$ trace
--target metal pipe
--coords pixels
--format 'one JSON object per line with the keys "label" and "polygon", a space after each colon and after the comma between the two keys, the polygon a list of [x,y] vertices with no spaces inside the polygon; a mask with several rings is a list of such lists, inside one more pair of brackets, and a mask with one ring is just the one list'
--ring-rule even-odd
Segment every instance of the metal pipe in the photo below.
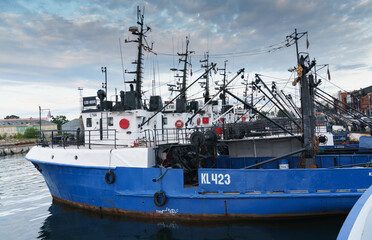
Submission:
{"label": "metal pipe", "polygon": [[244,101],[242,100],[238,97],[230,92],[229,90],[225,89],[224,88],[224,92],[227,93],[233,97],[237,100],[242,103],[247,107],[251,109],[255,112],[262,116],[264,118],[277,126],[286,132],[291,135],[295,135],[294,134],[282,126],[271,119],[269,118],[265,115],[259,112],[253,107],[248,104]]}
{"label": "metal pipe", "polygon": [[160,112],[164,110],[168,105],[180,96],[185,92],[193,85],[199,80],[206,74],[208,74],[210,70],[214,68],[216,65],[217,64],[212,64],[210,68],[206,71],[187,87],[171,100],[166,104],[159,110],[144,122],[143,123],[139,125],[139,129],[140,128],[147,123]]}
{"label": "metal pipe", "polygon": [[346,104],[336,98],[335,98],[329,94],[319,88],[315,88],[318,90],[330,97],[332,99],[337,101],[338,102],[342,103],[344,106],[348,107],[353,110],[362,115],[365,117],[372,119],[370,117],[366,115],[362,112],[361,112],[354,108],[349,105]]}
{"label": "metal pipe", "polygon": [[[258,78],[266,89],[269,91],[272,96],[277,102],[281,107],[281,109],[280,107],[276,105],[279,109],[280,109],[285,113],[288,118],[290,118],[288,111],[286,109],[282,103],[277,99],[272,91],[270,91],[270,90],[264,81],[260,78],[258,74],[256,74],[256,78]],[[257,86],[254,82],[253,84],[255,84],[257,88]]]}
{"label": "metal pipe", "polygon": [[296,106],[295,105],[288,96],[284,94],[283,90],[281,90],[281,92],[285,97],[285,98],[289,103],[290,105],[294,110],[298,116],[299,117],[301,118],[301,115],[298,110]]}
{"label": "metal pipe", "polygon": [[191,122],[192,119],[206,106],[217,96],[224,90],[222,89],[224,89],[237,77],[243,72],[244,72],[244,68],[242,69],[240,69],[234,77],[226,84],[223,85],[225,86],[221,88],[209,101],[205,103],[203,107],[197,111],[187,120],[186,125],[190,122]]}
{"label": "metal pipe", "polygon": [[[236,120],[233,122],[235,123],[237,122],[243,117],[251,110],[249,108],[247,111]],[[253,101],[252,99],[251,104],[254,108],[263,98],[264,100],[265,96],[263,96],[254,104],[253,105]],[[250,118],[252,117],[249,118],[251,119],[254,117]],[[253,94],[252,95],[253,97]]]}
{"label": "metal pipe", "polygon": [[249,166],[244,168],[245,169],[249,169],[259,166],[275,161],[298,153],[303,152],[307,150],[306,148],[302,148],[300,149],[281,156],[270,159],[263,162],[252,165]]}
{"label": "metal pipe", "polygon": [[[316,95],[325,101],[330,104],[334,104],[331,101],[324,96],[319,93],[316,93]],[[345,109],[337,105],[334,105],[335,107],[341,111],[342,111],[347,114],[348,114],[348,111]],[[372,124],[368,123],[369,122],[364,121],[361,119],[356,119],[356,120],[365,124],[371,127],[372,127]],[[353,115],[355,114],[350,113]]]}
{"label": "metal pipe", "polygon": [[[301,129],[301,127],[295,120],[290,117],[288,113],[279,106],[278,105],[276,102],[272,101],[272,99],[263,91],[261,91],[275,106],[283,111],[283,112],[287,117],[289,119],[300,129]],[[256,88],[258,88],[258,85],[255,83],[253,83]],[[258,77],[259,78],[261,82],[263,82],[259,77],[256,73],[256,77]],[[274,97],[273,95],[274,99],[278,100]],[[265,83],[264,86],[266,86]]]}

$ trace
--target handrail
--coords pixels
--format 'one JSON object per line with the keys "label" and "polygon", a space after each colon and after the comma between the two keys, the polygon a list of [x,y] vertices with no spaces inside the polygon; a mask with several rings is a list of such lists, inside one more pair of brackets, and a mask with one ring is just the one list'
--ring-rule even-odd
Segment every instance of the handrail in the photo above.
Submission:
{"label": "handrail", "polygon": [[[138,146],[155,147],[166,144],[190,144],[190,136],[195,131],[199,131],[203,133],[210,129],[222,138],[226,140],[233,139],[240,139],[254,137],[260,137],[282,135],[287,135],[286,132],[274,125],[269,123],[262,122],[252,123],[243,122],[239,123],[227,123],[222,126],[218,125],[209,127],[181,128],[183,129],[171,128],[149,129],[142,130],[130,136],[124,135],[125,133],[109,128],[107,138],[100,140],[99,130],[67,131],[49,130],[45,130],[41,132],[45,137],[37,145],[48,146],[53,148],[57,146],[65,148],[69,146],[75,146],[78,148],[85,146],[90,149],[94,146],[111,146],[116,149],[121,146],[123,147],[127,146],[128,148],[135,141],[137,146]],[[287,129],[291,129],[295,126],[290,122],[282,122]]]}

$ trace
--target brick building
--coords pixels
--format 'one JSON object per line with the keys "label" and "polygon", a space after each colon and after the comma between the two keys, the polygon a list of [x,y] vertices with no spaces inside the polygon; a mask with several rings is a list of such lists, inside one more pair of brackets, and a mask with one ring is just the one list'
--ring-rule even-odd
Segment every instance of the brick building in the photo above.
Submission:
{"label": "brick building", "polygon": [[372,116],[372,86],[368,87],[350,92],[341,92],[341,90],[338,94],[338,99],[343,103],[337,103],[339,107],[343,109],[341,110],[336,108],[338,113],[344,114],[346,112],[344,110],[349,110],[349,107],[345,106],[344,104],[345,104],[363,113],[368,116]]}

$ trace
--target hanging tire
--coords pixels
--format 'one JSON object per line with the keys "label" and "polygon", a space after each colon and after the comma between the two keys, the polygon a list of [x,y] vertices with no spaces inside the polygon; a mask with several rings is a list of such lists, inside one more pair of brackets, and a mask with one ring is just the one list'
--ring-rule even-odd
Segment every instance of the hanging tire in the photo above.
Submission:
{"label": "hanging tire", "polygon": [[194,146],[199,146],[203,145],[205,141],[205,137],[204,134],[198,131],[196,131],[192,133],[190,137],[190,143]]}
{"label": "hanging tire", "polygon": [[154,195],[154,202],[156,206],[160,207],[164,205],[166,201],[166,194],[165,196],[164,192],[160,191],[158,193],[157,191]]}
{"label": "hanging tire", "polygon": [[114,183],[115,179],[115,174],[111,171],[109,170],[105,175],[105,180],[107,184],[111,184]]}

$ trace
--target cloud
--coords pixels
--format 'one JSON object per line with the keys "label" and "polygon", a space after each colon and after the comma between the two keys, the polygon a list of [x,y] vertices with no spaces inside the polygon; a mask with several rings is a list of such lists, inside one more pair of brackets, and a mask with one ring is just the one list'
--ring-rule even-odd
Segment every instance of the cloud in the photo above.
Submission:
{"label": "cloud", "polygon": [[[296,28],[300,32],[308,32],[310,48],[306,49],[306,34],[299,42],[300,52],[309,52],[311,59],[316,58],[317,62],[331,65],[333,81],[340,81],[340,85],[349,83],[353,75],[344,72],[363,71],[363,79],[369,78],[367,68],[372,65],[372,1],[352,2],[345,0],[335,2],[329,1],[281,0],[277,1],[263,0],[211,0],[201,1],[167,0],[145,1],[114,0],[100,1],[96,0],[38,1],[18,1],[2,0],[0,4],[0,72],[2,81],[45,84],[45,86],[59,87],[64,91],[76,92],[76,86],[87,88],[100,87],[103,77],[99,67],[107,65],[110,89],[123,88],[123,80],[119,41],[121,38],[124,68],[130,70],[134,69],[131,63],[136,57],[136,43],[124,44],[124,38],[135,39],[128,31],[128,27],[136,24],[136,6],[145,7],[145,24],[151,27],[152,31],[147,34],[148,43],[154,42],[154,50],[158,55],[144,53],[144,75],[147,81],[144,85],[148,86],[153,76],[154,65],[162,83],[173,80],[173,75],[168,68],[179,66],[177,52],[183,52],[185,47],[185,37],[190,36],[190,50],[195,51],[191,56],[193,73],[197,74],[204,52],[209,51],[211,61],[216,62],[221,69],[225,60],[229,60],[227,67],[232,73],[244,66],[249,73],[276,74],[287,77],[287,69],[296,65],[295,46],[274,51],[269,51],[272,45],[279,46]],[[369,84],[364,81],[353,81],[356,88],[364,87]],[[128,80],[134,76],[124,75]],[[344,74],[336,74],[340,70]],[[216,75],[215,81],[221,76]]]}
{"label": "cloud", "polygon": [[335,65],[335,69],[338,70],[356,70],[362,68],[364,68],[369,67],[365,64],[354,64],[346,65],[338,64],[340,65]]}

